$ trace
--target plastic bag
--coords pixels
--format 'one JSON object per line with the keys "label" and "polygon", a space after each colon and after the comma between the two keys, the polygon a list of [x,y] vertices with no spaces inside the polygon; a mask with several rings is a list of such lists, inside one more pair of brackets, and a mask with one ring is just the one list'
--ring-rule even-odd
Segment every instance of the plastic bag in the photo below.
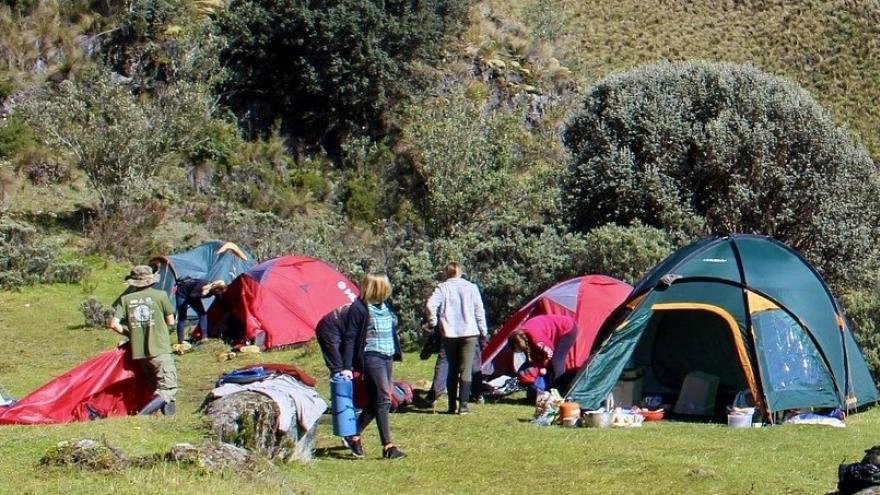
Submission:
{"label": "plastic bag", "polygon": [[854,494],[869,487],[880,486],[880,467],[872,463],[856,463],[852,464],[843,464],[839,466],[838,481],[838,491],[840,495],[849,495]]}
{"label": "plastic bag", "polygon": [[543,392],[537,397],[535,411],[532,423],[542,426],[547,426],[553,423],[557,418],[559,414],[559,407],[564,401],[556,389],[550,389],[552,390]]}

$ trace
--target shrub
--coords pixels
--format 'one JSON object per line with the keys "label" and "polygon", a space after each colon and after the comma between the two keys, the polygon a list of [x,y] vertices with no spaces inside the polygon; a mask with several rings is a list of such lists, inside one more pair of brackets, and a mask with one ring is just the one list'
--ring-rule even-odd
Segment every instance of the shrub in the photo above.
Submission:
{"label": "shrub", "polygon": [[346,273],[351,273],[354,266],[363,258],[363,243],[355,239],[355,231],[348,231],[348,238],[343,228],[344,222],[340,217],[329,212],[322,215],[308,216],[299,216],[285,219],[269,212],[263,212],[247,209],[240,209],[207,215],[205,219],[206,226],[216,236],[248,247],[251,253],[260,260],[290,254],[301,254],[315,257],[337,265]]}
{"label": "shrub", "polygon": [[37,142],[32,129],[19,116],[13,115],[7,119],[5,125],[0,126],[0,158],[14,159],[21,153],[34,146]]}
{"label": "shrub", "polygon": [[67,180],[70,176],[70,170],[67,164],[43,148],[36,147],[30,149],[21,155],[17,161],[19,171],[29,178],[32,183],[38,186],[42,186],[59,183]]}
{"label": "shrub", "polygon": [[97,216],[90,227],[96,250],[124,256],[134,253],[142,257],[144,246],[148,245],[150,230],[164,209],[155,198],[161,184],[161,169],[179,163],[179,156],[199,141],[202,128],[209,119],[214,107],[209,97],[196,86],[183,82],[167,86],[150,97],[133,95],[129,87],[115,82],[106,70],[96,70],[75,81],[64,81],[56,89],[40,95],[35,95],[21,104],[21,113],[47,144],[69,155],[72,162],[84,171],[90,187],[98,196]]}
{"label": "shrub", "polygon": [[84,317],[85,321],[85,326],[89,328],[103,328],[107,326],[107,323],[114,313],[112,308],[103,304],[94,296],[90,296],[79,304],[80,310]]}
{"label": "shrub", "polygon": [[59,261],[57,248],[45,241],[41,241],[35,228],[29,225],[0,219],[0,289],[18,289],[26,285],[57,282],[70,283],[77,283],[87,275],[87,269],[82,262],[73,260]]}
{"label": "shrub", "polygon": [[488,111],[481,103],[466,98],[463,87],[455,87],[442,97],[426,100],[424,105],[408,108],[406,114],[411,124],[404,130],[401,147],[411,152],[419,180],[411,190],[420,197],[413,198],[424,219],[426,233],[435,238],[453,236],[470,231],[484,231],[494,224],[510,222],[529,223],[544,223],[544,216],[551,217],[556,213],[557,188],[552,146],[548,147],[546,137],[527,128],[524,108],[520,105]]}
{"label": "shrub", "polygon": [[653,227],[642,225],[637,222],[631,226],[627,227],[610,224],[591,230],[585,237],[586,247],[586,264],[588,272],[605,274],[633,284],[637,281],[659,262],[673,251],[674,247],[666,233]]}
{"label": "shrub", "polygon": [[368,176],[364,177],[353,177],[344,182],[343,186],[342,199],[344,210],[348,217],[354,220],[370,223],[377,218],[378,211],[378,207],[380,200],[378,191],[379,187],[374,178]]}
{"label": "shrub", "polygon": [[154,242],[151,235],[158,225],[162,223],[168,207],[160,200],[156,199],[132,197],[117,200],[114,204],[98,211],[97,215],[86,224],[86,232],[92,240],[92,247],[95,252],[109,254],[119,259],[140,259],[147,253],[154,252]]}
{"label": "shrub", "polygon": [[854,326],[854,334],[876,383],[880,384],[880,299],[873,293],[862,291],[856,291],[844,294],[840,298],[840,302],[845,309],[845,313]]}
{"label": "shrub", "polygon": [[750,232],[771,235],[800,251],[836,286],[858,286],[861,279],[875,277],[878,254],[875,240],[880,232],[880,177],[867,151],[806,92],[790,82],[747,66],[698,62],[661,63],[606,78],[595,85],[585,97],[582,108],[569,123],[563,138],[572,155],[564,192],[568,220],[573,227],[584,232],[610,222],[625,226],[636,220],[669,231],[677,241],[710,232]]}
{"label": "shrub", "polygon": [[468,2],[461,0],[431,0],[420,2],[361,0],[328,1],[324,0],[232,0],[216,22],[228,42],[222,54],[222,64],[230,69],[230,76],[222,91],[233,108],[251,123],[250,128],[265,132],[280,118],[282,129],[299,143],[315,146],[321,144],[336,153],[350,131],[365,129],[370,135],[385,132],[384,114],[389,104],[406,95],[411,75],[408,63],[415,59],[432,59],[441,57],[447,33],[459,30],[465,17]]}

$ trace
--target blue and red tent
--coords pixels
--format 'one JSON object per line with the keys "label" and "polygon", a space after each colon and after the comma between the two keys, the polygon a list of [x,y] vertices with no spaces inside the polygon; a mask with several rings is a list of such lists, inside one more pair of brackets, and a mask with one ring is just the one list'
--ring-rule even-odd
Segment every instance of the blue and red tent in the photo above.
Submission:
{"label": "blue and red tent", "polygon": [[10,406],[0,408],[0,424],[53,424],[135,414],[153,398],[154,388],[140,366],[132,360],[127,343],[103,353],[81,364],[69,371],[55,378]]}
{"label": "blue and red tent", "polygon": [[225,293],[209,311],[208,316],[210,337],[222,337],[232,341],[256,341],[263,334],[263,347],[267,349],[306,342],[314,338],[316,325],[322,317],[335,308],[354,301],[359,293],[357,286],[328,263],[308,256],[282,256],[256,265],[233,281]]}

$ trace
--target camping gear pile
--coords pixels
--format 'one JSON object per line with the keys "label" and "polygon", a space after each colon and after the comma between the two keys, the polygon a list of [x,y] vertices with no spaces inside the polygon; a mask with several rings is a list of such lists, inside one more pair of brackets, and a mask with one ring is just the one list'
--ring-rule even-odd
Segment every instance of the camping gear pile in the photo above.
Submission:
{"label": "camping gear pile", "polygon": [[220,441],[236,445],[269,457],[285,460],[293,458],[304,460],[310,459],[318,420],[328,406],[314,388],[315,382],[313,378],[295,366],[280,364],[263,364],[241,368],[222,375],[206,399],[203,407],[209,419],[212,432]]}
{"label": "camping gear pile", "polygon": [[550,389],[552,390],[543,392],[537,397],[535,407],[535,412],[531,423],[541,426],[547,426],[553,424],[557,419],[560,407],[564,401],[556,389]]}

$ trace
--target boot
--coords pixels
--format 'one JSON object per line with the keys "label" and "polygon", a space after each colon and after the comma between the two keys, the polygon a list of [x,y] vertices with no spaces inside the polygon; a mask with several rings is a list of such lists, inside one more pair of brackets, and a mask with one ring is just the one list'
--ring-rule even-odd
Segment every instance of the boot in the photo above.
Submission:
{"label": "boot", "polygon": [[165,402],[160,396],[156,395],[147,405],[138,412],[138,415],[149,415],[155,412],[160,410],[165,404]]}
{"label": "boot", "polygon": [[164,403],[162,410],[162,411],[165,416],[173,416],[175,412],[176,408],[176,402],[173,401]]}

